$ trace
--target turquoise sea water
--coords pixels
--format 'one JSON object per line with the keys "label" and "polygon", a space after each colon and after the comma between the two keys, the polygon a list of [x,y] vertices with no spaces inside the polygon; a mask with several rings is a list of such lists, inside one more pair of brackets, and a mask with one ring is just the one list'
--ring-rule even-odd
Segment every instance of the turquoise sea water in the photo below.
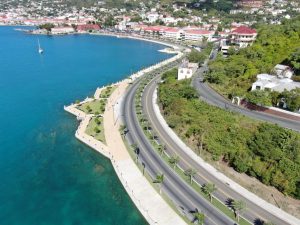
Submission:
{"label": "turquoise sea water", "polygon": [[156,51],[164,47],[159,45],[140,41],[86,35],[53,37],[39,36],[40,42],[45,51],[45,55],[39,55],[37,51],[37,36],[27,35],[17,31],[12,27],[0,27],[0,177],[0,224],[7,225],[19,224],[24,225],[50,225],[70,224],[74,225],[147,224],[143,218],[129,198],[115,174],[110,162],[103,157],[75,139],[74,135],[77,125],[76,119],[63,111],[63,106],[94,93],[96,87],[120,80],[132,72],[166,58],[169,56]]}

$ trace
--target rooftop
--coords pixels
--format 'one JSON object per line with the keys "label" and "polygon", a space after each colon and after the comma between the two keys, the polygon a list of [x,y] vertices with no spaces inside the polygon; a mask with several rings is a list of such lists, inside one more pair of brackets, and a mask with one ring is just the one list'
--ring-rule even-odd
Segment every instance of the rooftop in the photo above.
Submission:
{"label": "rooftop", "polygon": [[250,28],[246,26],[241,26],[237,28],[232,31],[232,33],[243,34],[257,34],[256,30]]}

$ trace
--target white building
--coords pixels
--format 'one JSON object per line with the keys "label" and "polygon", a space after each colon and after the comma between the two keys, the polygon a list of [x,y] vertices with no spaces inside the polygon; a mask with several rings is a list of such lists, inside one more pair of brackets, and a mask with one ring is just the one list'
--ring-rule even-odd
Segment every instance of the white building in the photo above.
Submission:
{"label": "white building", "polygon": [[275,75],[276,75],[280,78],[291,78],[293,76],[293,72],[291,68],[290,67],[285,65],[277,64],[274,68]]}
{"label": "white building", "polygon": [[177,24],[177,20],[173,17],[167,16],[168,17],[163,17],[162,20],[165,24],[171,24],[169,23]]}
{"label": "white building", "polygon": [[184,39],[187,41],[202,41],[203,38],[207,38],[207,39],[209,42],[214,34],[214,31],[203,30],[195,29],[184,30]]}
{"label": "white building", "polygon": [[147,18],[150,23],[155,23],[159,18],[159,14],[155,13],[151,13],[147,15]]}
{"label": "white building", "polygon": [[75,31],[73,27],[56,27],[51,29],[51,34],[55,35],[64,34],[74,33]]}
{"label": "white building", "polygon": [[176,40],[181,40],[183,35],[183,31],[181,29],[177,28],[164,28],[162,32],[162,36],[165,38]]}
{"label": "white building", "polygon": [[289,91],[298,88],[300,88],[300,82],[295,82],[289,78],[281,78],[274,75],[264,74],[261,74],[257,75],[257,80],[256,82],[252,84],[252,89],[250,90],[256,90],[273,91],[282,92],[285,90]]}
{"label": "white building", "polygon": [[232,31],[231,34],[231,43],[239,46],[240,47],[246,47],[250,45],[255,41],[257,34],[256,30],[250,28],[245,26],[240,26]]}
{"label": "white building", "polygon": [[196,63],[191,63],[187,60],[183,60],[182,64],[179,66],[178,71],[178,80],[187,79],[192,77],[192,76],[196,71],[198,67],[198,64]]}

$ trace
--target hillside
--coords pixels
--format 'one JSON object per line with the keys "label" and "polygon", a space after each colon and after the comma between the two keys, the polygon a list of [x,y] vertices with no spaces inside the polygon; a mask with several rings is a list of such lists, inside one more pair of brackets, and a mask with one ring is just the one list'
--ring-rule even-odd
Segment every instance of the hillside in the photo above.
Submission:
{"label": "hillside", "polygon": [[223,161],[240,173],[245,173],[256,178],[266,185],[270,185],[275,187],[280,191],[286,194],[294,197],[300,199],[300,134],[271,124],[259,122],[236,113],[229,112],[224,110],[207,104],[198,98],[195,91],[190,85],[190,80],[177,81],[177,70],[167,72],[163,76],[164,82],[159,87],[159,99],[163,113],[169,125],[197,154],[206,155],[213,160],[218,161]]}

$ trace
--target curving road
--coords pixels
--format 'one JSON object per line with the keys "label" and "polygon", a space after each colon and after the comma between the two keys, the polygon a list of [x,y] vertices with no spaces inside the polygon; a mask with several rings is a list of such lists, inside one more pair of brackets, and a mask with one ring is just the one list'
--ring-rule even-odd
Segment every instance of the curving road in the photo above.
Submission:
{"label": "curving road", "polygon": [[[200,210],[206,215],[205,220],[205,224],[210,225],[231,224],[235,224],[235,222],[218,210],[213,207],[209,202],[197,193],[181,178],[166,164],[152,147],[139,124],[135,110],[134,97],[140,81],[136,81],[129,89],[123,101],[123,107],[124,121],[129,132],[126,134],[129,143],[135,143],[138,145],[139,151],[138,157],[140,162],[144,164],[146,169],[153,178],[159,173],[164,173],[164,181],[161,189],[169,196],[181,212],[191,219],[193,219],[191,212],[196,209]],[[169,65],[170,68],[173,65]]]}
{"label": "curving road", "polygon": [[229,199],[237,199],[241,200],[245,202],[247,206],[247,210],[243,215],[245,218],[253,223],[257,223],[258,220],[271,221],[277,225],[282,224],[288,224],[277,216],[270,213],[266,210],[260,206],[249,200],[233,190],[226,184],[221,181],[213,175],[203,167],[180,147],[172,138],[162,125],[156,115],[152,102],[153,95],[159,81],[160,81],[160,76],[152,80],[146,87],[143,94],[142,101],[144,112],[147,116],[150,123],[152,127],[158,135],[158,136],[162,143],[166,145],[168,154],[173,155],[177,154],[180,158],[179,166],[185,169],[190,168],[195,168],[198,172],[195,178],[197,182],[203,185],[208,182],[214,183],[217,186],[218,190],[214,195],[223,202],[225,202]]}
{"label": "curving road", "polygon": [[203,82],[203,73],[208,70],[208,66],[204,66],[199,69],[195,75],[193,79],[192,84],[198,93],[201,99],[209,104],[228,110],[234,111],[258,120],[264,121],[276,124],[280,126],[294,130],[300,133],[300,121],[297,121],[277,116],[257,111],[252,111],[248,109],[240,107],[232,103],[219,94],[210,87],[207,83]]}

